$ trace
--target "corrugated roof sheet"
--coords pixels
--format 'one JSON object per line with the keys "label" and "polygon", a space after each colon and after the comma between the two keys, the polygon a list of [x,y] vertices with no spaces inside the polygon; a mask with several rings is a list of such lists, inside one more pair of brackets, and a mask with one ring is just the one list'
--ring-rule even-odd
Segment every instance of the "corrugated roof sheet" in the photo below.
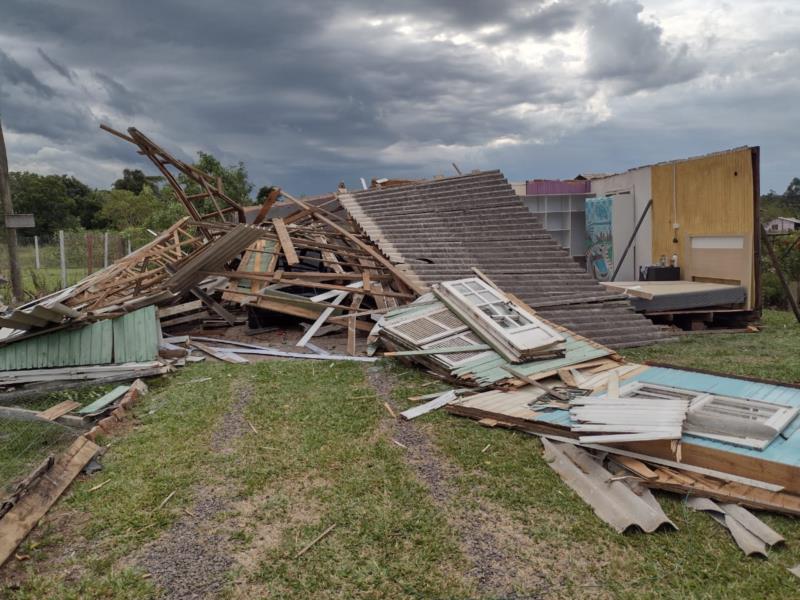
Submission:
{"label": "corrugated roof sheet", "polygon": [[[608,292],[568,255],[525,207],[499,170],[426,181],[398,187],[341,193],[337,196],[340,203],[385,255],[424,286],[442,281],[474,276],[473,267],[477,267],[506,292],[511,292],[533,307],[545,318],[602,344],[615,348],[646,344],[665,338],[664,333],[647,319],[635,312],[629,302]],[[536,304],[550,304],[540,308]]]}

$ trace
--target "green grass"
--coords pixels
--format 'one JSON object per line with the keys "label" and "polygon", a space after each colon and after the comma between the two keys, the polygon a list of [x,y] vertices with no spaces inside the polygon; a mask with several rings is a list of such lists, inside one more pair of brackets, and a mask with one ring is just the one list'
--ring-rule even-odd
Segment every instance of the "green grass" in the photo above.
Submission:
{"label": "green grass", "polygon": [[678,366],[714,370],[739,375],[765,378],[789,382],[800,382],[800,359],[798,355],[800,328],[792,313],[783,311],[765,310],[763,314],[763,332],[747,334],[705,334],[684,336],[677,342],[631,349],[624,352],[625,357],[632,361],[641,362],[649,360],[669,363]]}
{"label": "green grass", "polygon": [[[80,432],[55,423],[23,421],[0,418],[0,496],[21,478],[25,476],[49,455],[56,455],[70,445]],[[93,388],[56,392],[37,398],[17,403],[16,406],[31,410],[44,410],[66,400],[73,400],[85,405],[100,397],[115,386],[98,386]]]}
{"label": "green grass", "polygon": [[[436,597],[443,590],[457,597],[470,596],[471,587],[455,575],[450,565],[460,563],[457,539],[426,493],[405,466],[400,449],[378,433],[384,409],[366,383],[360,365],[272,361],[246,367],[223,365],[196,366],[182,370],[135,409],[140,423],[134,432],[113,441],[101,474],[75,484],[69,496],[54,510],[84,515],[86,523],[65,533],[52,525],[48,519],[20,550],[33,558],[26,564],[25,584],[12,598],[118,598],[112,590],[125,590],[124,598],[152,598],[152,583],[123,560],[168,528],[193,502],[192,488],[219,473],[238,501],[251,504],[249,515],[230,539],[244,551],[264,528],[274,527],[274,544],[250,549],[254,566],[250,573],[233,573],[240,585],[268,589],[280,597]],[[231,388],[246,383],[253,386],[253,398],[245,417],[258,433],[248,429],[229,454],[208,452],[214,426],[235,399]],[[75,558],[73,564],[50,569],[37,566],[57,556],[75,535],[91,542],[88,551]],[[292,558],[299,549],[333,522],[338,527],[299,561]],[[62,572],[72,567],[80,570],[81,576],[66,582]],[[171,491],[178,492],[162,511],[153,510]],[[200,373],[214,379],[197,385],[185,384]],[[112,481],[94,493],[88,489],[105,478]]]}
{"label": "green grass", "polygon": [[[445,461],[455,466],[449,503],[435,502],[404,459],[404,450],[392,443],[386,412],[357,364],[273,361],[244,366],[195,364],[160,382],[136,409],[137,428],[113,439],[102,474],[77,482],[20,551],[33,557],[21,567],[24,584],[20,590],[6,592],[10,598],[151,598],[155,593],[153,582],[125,558],[159,536],[194,503],[197,486],[224,486],[232,505],[219,518],[235,557],[244,565],[232,571],[226,597],[339,598],[489,598],[468,575],[469,562],[460,545],[465,534],[453,525],[455,515],[489,510],[499,539],[510,538],[536,578],[521,575],[512,587],[520,596],[540,593],[547,597],[684,598],[786,598],[796,596],[797,581],[785,568],[800,563],[800,520],[772,514],[759,515],[787,539],[787,546],[773,550],[768,561],[744,558],[725,530],[706,516],[686,509],[678,496],[658,493],[659,500],[679,532],[615,534],[559,478],[542,459],[539,439],[521,433],[481,427],[474,422],[438,411],[416,419],[412,425],[426,434]],[[767,312],[763,333],[687,337],[680,342],[627,352],[630,357],[790,381],[800,378],[789,353],[798,329],[784,313]],[[252,398],[244,413],[248,426],[227,452],[209,452],[212,434],[242,388],[251,388]],[[398,381],[391,394],[398,405],[409,406],[408,397],[447,387],[420,372],[390,361],[383,366]],[[293,556],[331,523],[337,528],[298,560]],[[52,562],[77,544],[80,551],[65,563]],[[154,510],[172,490],[177,493],[162,511]],[[110,477],[110,483],[93,493],[89,488]],[[200,375],[213,378],[201,384],[187,384]]]}

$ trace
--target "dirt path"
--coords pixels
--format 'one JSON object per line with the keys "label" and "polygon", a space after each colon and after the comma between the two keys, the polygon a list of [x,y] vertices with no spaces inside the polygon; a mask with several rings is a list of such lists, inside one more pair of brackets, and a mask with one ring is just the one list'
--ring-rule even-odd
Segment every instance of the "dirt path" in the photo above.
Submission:
{"label": "dirt path", "polygon": [[[149,573],[168,599],[185,600],[217,597],[229,582],[231,569],[235,566],[234,556],[235,550],[231,540],[232,528],[223,516],[233,505],[234,500],[228,487],[224,485],[224,477],[212,473],[207,476],[207,484],[196,488],[194,492],[195,501],[191,508],[167,531],[156,540],[143,547],[134,558],[134,564]],[[211,453],[231,454],[234,450],[235,442],[248,428],[244,413],[253,395],[251,384],[242,381],[233,389],[236,399],[213,433],[210,448]]]}
{"label": "dirt path", "polygon": [[[540,549],[534,541],[520,531],[520,526],[507,511],[478,497],[465,497],[459,489],[457,480],[462,474],[460,468],[448,461],[437,449],[429,436],[415,422],[385,419],[388,436],[408,447],[405,455],[406,461],[417,477],[428,489],[434,501],[442,510],[459,539],[463,553],[469,562],[465,574],[474,581],[479,592],[484,596],[500,598],[540,598],[550,590],[550,585],[542,572],[540,563],[535,558]],[[395,379],[380,366],[366,367],[366,377],[381,399],[397,409],[391,398],[391,391],[396,383]],[[522,587],[535,592],[519,596],[514,590]]]}

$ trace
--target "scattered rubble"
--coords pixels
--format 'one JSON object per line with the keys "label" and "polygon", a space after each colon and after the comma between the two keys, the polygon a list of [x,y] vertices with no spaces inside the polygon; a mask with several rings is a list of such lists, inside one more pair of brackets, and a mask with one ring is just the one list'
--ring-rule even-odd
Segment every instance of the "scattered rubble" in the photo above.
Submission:
{"label": "scattered rubble", "polygon": [[[314,199],[301,199],[275,188],[256,211],[248,211],[226,195],[220,180],[178,160],[133,127],[124,133],[104,128],[136,146],[161,171],[188,213],[147,245],[68,288],[0,314],[0,405],[55,390],[136,380],[131,386],[119,386],[86,407],[67,401],[41,412],[1,405],[4,418],[54,421],[81,432],[76,443],[62,458],[51,457],[19,485],[0,508],[0,565],[98,449],[93,440],[111,430],[146,387],[139,379],[166,374],[190,362],[210,359],[240,364],[263,358],[374,362],[382,355],[417,364],[453,384],[454,389],[419,399],[426,402],[399,414],[406,421],[437,409],[478,420],[482,425],[513,428],[542,437],[546,458],[557,473],[617,531],[674,528],[649,489],[661,489],[689,496],[690,507],[706,511],[726,526],[747,554],[763,554],[780,539],[741,506],[800,515],[800,480],[795,451],[800,388],[626,362],[612,348],[662,341],[666,334],[633,310],[624,294],[640,297],[631,286],[607,289],[580,273],[538,224],[522,235],[509,221],[530,219],[499,172],[467,175],[442,182],[403,182],[354,193],[346,191]],[[294,338],[280,347],[242,341],[284,328],[290,319]],[[322,337],[338,335],[343,348],[321,348]],[[179,183],[180,174],[202,190],[190,195]],[[509,208],[502,221],[486,220],[498,207]],[[419,250],[442,259],[437,265],[414,254]],[[333,524],[299,554],[333,529]]]}

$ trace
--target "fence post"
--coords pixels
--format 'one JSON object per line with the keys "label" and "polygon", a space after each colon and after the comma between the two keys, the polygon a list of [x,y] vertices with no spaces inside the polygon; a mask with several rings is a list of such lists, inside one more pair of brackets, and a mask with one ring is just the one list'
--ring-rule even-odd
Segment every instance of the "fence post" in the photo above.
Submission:
{"label": "fence post", "polygon": [[127,240],[127,253],[128,255],[131,254],[132,250],[130,237]]}
{"label": "fence post", "polygon": [[104,234],[104,268],[108,267],[109,259],[109,235],[107,230]]}
{"label": "fence post", "polygon": [[93,272],[93,237],[88,231],[85,235],[87,258],[87,276]]}
{"label": "fence post", "polygon": [[41,268],[40,266],[39,243],[38,236],[34,236],[35,261],[35,267],[37,271]]}
{"label": "fence post", "polygon": [[66,260],[65,253],[64,234],[64,230],[59,230],[60,261],[61,275],[62,288],[67,288],[67,281]]}

